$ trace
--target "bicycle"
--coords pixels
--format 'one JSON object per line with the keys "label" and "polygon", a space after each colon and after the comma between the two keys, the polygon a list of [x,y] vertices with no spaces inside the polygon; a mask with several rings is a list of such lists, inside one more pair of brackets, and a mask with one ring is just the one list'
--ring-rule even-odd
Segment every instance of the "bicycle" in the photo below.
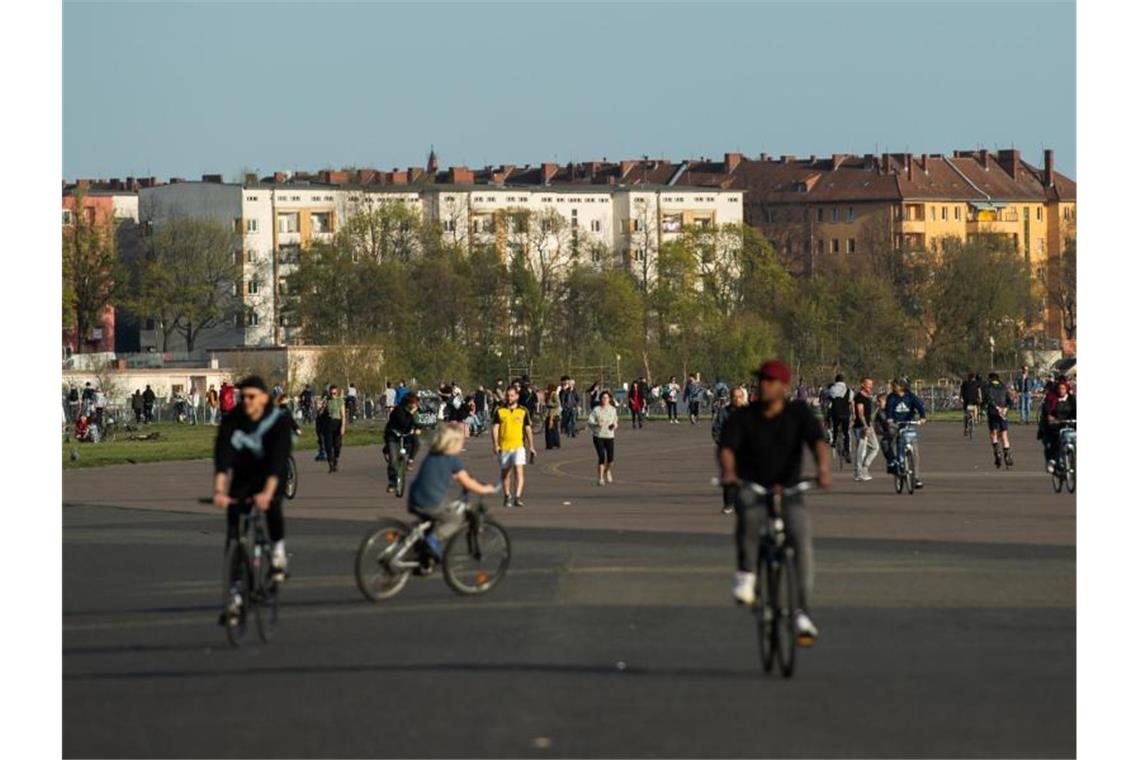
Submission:
{"label": "bicycle", "polygon": [[[385,449],[389,458],[396,456],[394,465],[396,473],[395,494],[397,498],[402,497],[404,493],[409,459],[405,439],[414,434],[414,433],[395,433],[397,440],[386,442]],[[393,444],[399,444],[394,447],[393,452]]]}
{"label": "bicycle", "polygon": [[1075,420],[1056,423],[1051,423],[1059,426],[1059,449],[1056,453],[1052,474],[1052,484],[1055,492],[1059,493],[1066,487],[1069,493],[1074,493],[1076,486],[1076,447],[1077,437]]}
{"label": "bicycle", "polygon": [[298,474],[294,457],[290,454],[287,461],[287,467],[284,491],[284,495],[287,499],[291,500],[295,498],[298,481]]}
{"label": "bicycle", "polygon": [[[259,639],[264,643],[268,643],[277,629],[279,585],[273,578],[273,570],[271,560],[272,542],[269,537],[265,513],[255,508],[252,499],[248,497],[234,502],[246,509],[239,517],[237,537],[227,548],[223,568],[223,620],[227,639],[231,646],[238,647],[245,635],[250,614],[254,617]],[[204,498],[199,502],[213,504],[212,499]]]}
{"label": "bicycle", "polygon": [[976,413],[976,408],[967,407],[964,414],[965,422],[964,435],[972,440],[973,438],[977,422],[975,417]]}
{"label": "bicycle", "polygon": [[832,459],[840,471],[844,470],[845,462],[850,461],[850,433],[844,434],[842,430],[829,433],[829,443],[832,450]]}
{"label": "bicycle", "polygon": [[760,541],[755,600],[752,609],[756,619],[761,664],[765,673],[770,673],[778,661],[783,678],[789,678],[794,674],[796,649],[800,646],[811,646],[811,639],[800,639],[795,631],[799,591],[794,549],[783,513],[783,497],[808,491],[814,483],[804,480],[791,488],[774,487],[771,491],[755,483],[743,481],[740,485],[765,498],[768,515]]}
{"label": "bicycle", "polygon": [[366,599],[376,602],[395,596],[407,583],[413,573],[423,576],[430,575],[438,564],[442,564],[444,582],[457,594],[474,595],[486,593],[496,586],[506,574],[511,558],[510,539],[505,529],[488,515],[483,502],[480,498],[474,507],[463,501],[465,528],[449,538],[438,562],[425,540],[435,522],[423,518],[414,524],[383,517],[377,526],[363,538],[356,555],[355,572],[357,586]]}
{"label": "bicycle", "polygon": [[913,421],[899,423],[895,442],[894,475],[894,482],[896,493],[902,494],[905,488],[908,494],[914,494],[917,475],[917,457],[916,450],[918,434],[918,426],[922,423]]}

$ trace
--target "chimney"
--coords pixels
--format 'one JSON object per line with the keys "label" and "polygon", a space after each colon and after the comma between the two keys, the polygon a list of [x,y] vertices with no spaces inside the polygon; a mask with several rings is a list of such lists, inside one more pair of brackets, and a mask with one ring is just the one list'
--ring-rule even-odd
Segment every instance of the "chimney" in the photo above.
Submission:
{"label": "chimney", "polygon": [[920,161],[920,166],[924,174],[928,174],[928,154],[921,154]]}
{"label": "chimney", "polygon": [[768,161],[769,157],[767,153],[763,152],[760,154],[759,161],[764,162]]}
{"label": "chimney", "polygon": [[906,152],[904,160],[904,163],[907,179],[909,181],[913,179],[913,161],[912,154]]}
{"label": "chimney", "polygon": [[541,166],[541,179],[543,184],[549,184],[550,180],[554,177],[558,170],[557,164],[545,162]]}
{"label": "chimney", "polygon": [[1054,154],[1053,149],[1046,149],[1044,152],[1044,163],[1045,183],[1046,187],[1053,188],[1055,179],[1054,174],[1054,162],[1053,158]]}
{"label": "chimney", "polygon": [[785,164],[789,164],[794,163],[796,159],[795,155],[788,154],[781,157],[781,162]]}
{"label": "chimney", "polygon": [[881,164],[880,169],[884,174],[888,174],[892,172],[891,158],[889,153],[883,153],[881,156]]}
{"label": "chimney", "polygon": [[999,150],[998,157],[999,166],[1016,181],[1018,181],[1020,164],[1020,152],[1016,149],[1009,149],[1007,150]]}
{"label": "chimney", "polygon": [[742,153],[725,153],[724,157],[725,173],[732,173],[742,161]]}
{"label": "chimney", "polygon": [[990,167],[991,156],[987,149],[980,149],[979,154],[980,162],[985,170],[988,171]]}

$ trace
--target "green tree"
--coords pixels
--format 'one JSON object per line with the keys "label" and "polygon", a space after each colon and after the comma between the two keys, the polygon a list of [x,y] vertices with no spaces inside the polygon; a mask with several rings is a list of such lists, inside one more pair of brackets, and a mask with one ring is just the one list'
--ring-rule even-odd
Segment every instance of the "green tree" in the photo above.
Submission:
{"label": "green tree", "polygon": [[120,292],[124,278],[117,251],[117,221],[112,217],[100,218],[94,208],[88,209],[85,205],[86,192],[79,190],[72,196],[71,223],[64,226],[62,234],[62,307],[63,326],[75,328],[77,334],[76,351],[83,352],[84,344],[94,327],[99,324],[104,312]]}

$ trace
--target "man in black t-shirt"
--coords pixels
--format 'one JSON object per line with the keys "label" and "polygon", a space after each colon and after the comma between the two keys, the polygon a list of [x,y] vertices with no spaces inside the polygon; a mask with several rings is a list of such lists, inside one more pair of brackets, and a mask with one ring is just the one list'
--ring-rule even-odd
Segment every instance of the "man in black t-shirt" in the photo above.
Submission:
{"label": "man in black t-shirt", "polygon": [[[284,581],[286,573],[285,530],[282,503],[289,456],[292,448],[292,424],[287,415],[271,404],[266,385],[260,377],[252,376],[239,383],[240,403],[233,411],[222,418],[215,443],[215,469],[213,499],[215,506],[226,509],[227,530],[226,545],[236,539],[240,515],[252,508],[265,512],[269,536],[273,544],[270,560],[275,583]],[[228,600],[222,623],[238,614],[242,600],[238,591]]]}
{"label": "man in black t-shirt", "polygon": [[879,443],[872,422],[877,407],[874,397],[872,378],[863,377],[859,390],[854,396],[853,407],[854,416],[852,429],[856,440],[855,465],[854,480],[859,481],[871,481],[870,467],[879,452]]}
{"label": "man in black t-shirt", "polygon": [[[830,488],[830,476],[828,447],[819,421],[805,402],[787,400],[791,376],[789,368],[780,361],[768,361],[759,369],[759,399],[729,418],[722,433],[719,451],[722,484],[734,493],[737,518],[736,535],[737,567],[732,594],[740,604],[754,604],[760,536],[768,516],[767,501],[748,488],[737,487],[741,481],[755,483],[767,489],[794,487],[800,482],[804,446],[809,447],[815,459],[820,487]],[[800,493],[788,494],[783,500],[784,514],[797,565],[798,599],[796,624],[798,636],[812,639],[818,634],[807,613],[814,572],[810,523]]]}

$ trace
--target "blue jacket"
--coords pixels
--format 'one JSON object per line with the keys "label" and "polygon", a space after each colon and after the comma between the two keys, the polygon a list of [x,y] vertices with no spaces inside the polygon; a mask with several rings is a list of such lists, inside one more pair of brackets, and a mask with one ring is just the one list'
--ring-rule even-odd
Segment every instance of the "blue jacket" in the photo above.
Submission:
{"label": "blue jacket", "polygon": [[888,397],[885,411],[888,419],[896,423],[907,422],[926,417],[925,407],[920,399],[910,391],[906,391],[902,397],[892,392]]}

